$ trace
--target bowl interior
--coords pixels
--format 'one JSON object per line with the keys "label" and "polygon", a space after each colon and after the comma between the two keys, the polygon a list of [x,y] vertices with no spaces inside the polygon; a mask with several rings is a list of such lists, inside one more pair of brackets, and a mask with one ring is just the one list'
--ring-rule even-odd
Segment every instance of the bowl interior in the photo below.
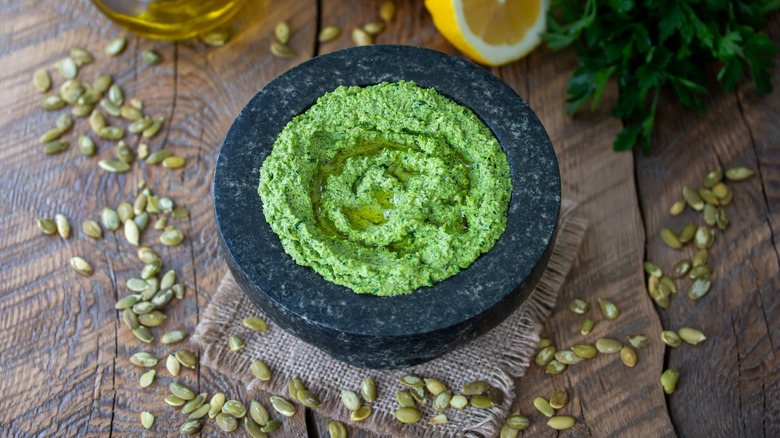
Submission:
{"label": "bowl interior", "polygon": [[[241,112],[228,132],[219,154],[214,181],[214,202],[218,228],[230,263],[266,296],[254,296],[258,291],[246,291],[251,300],[262,307],[270,303],[287,313],[342,332],[381,336],[434,332],[467,321],[498,304],[525,282],[540,263],[554,235],[560,204],[560,179],[556,157],[546,132],[533,112],[512,89],[488,72],[459,58],[431,50],[405,46],[377,46],[347,49],[314,58],[284,73],[259,92]],[[326,281],[312,269],[298,265],[285,253],[277,236],[266,222],[257,190],[260,166],[268,155],[278,134],[293,117],[303,112],[321,96],[341,85],[367,85],[401,80],[413,81],[422,87],[429,87],[471,109],[492,130],[508,157],[513,185],[506,230],[490,251],[482,255],[467,269],[430,287],[424,287],[408,295],[389,297],[356,294],[349,289]]]}

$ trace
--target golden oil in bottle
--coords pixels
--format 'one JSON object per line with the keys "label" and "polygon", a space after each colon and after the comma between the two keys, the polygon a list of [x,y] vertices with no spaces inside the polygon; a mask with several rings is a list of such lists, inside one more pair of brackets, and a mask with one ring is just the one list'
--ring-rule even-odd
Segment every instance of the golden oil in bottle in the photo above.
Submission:
{"label": "golden oil in bottle", "polygon": [[94,4],[113,21],[139,35],[150,38],[168,40],[178,40],[190,38],[214,29],[230,20],[247,0],[93,0]]}

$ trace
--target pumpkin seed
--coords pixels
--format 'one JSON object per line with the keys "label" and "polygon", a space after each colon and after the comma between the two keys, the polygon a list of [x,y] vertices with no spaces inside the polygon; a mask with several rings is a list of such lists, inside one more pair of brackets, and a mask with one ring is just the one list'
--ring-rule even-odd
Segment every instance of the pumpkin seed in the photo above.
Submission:
{"label": "pumpkin seed", "polygon": [[51,235],[57,232],[57,226],[54,220],[46,218],[41,217],[36,219],[36,223],[39,228],[43,233],[47,235]]}
{"label": "pumpkin seed", "polygon": [[143,301],[136,304],[132,307],[133,311],[138,315],[148,313],[155,309],[155,307],[152,303],[144,301]]}
{"label": "pumpkin seed", "polygon": [[102,235],[102,230],[96,221],[92,220],[87,220],[82,223],[82,230],[87,236],[98,239],[102,238],[103,234]]}
{"label": "pumpkin seed", "polygon": [[37,90],[42,93],[48,91],[51,87],[51,78],[47,70],[43,69],[39,69],[35,71],[33,78],[33,82]]}
{"label": "pumpkin seed", "polygon": [[327,26],[320,31],[318,38],[319,43],[324,43],[332,40],[336,38],[340,35],[341,29],[337,26]]}
{"label": "pumpkin seed", "polygon": [[394,19],[396,12],[396,6],[395,2],[391,0],[386,0],[381,6],[379,10],[379,14],[382,19],[386,22],[390,22]]}
{"label": "pumpkin seed", "polygon": [[581,343],[583,344],[578,344],[571,347],[571,350],[578,356],[585,359],[589,359],[595,357],[598,352],[594,346],[586,343]]}
{"label": "pumpkin seed", "polygon": [[69,148],[70,142],[67,140],[62,139],[58,139],[47,143],[43,144],[43,150],[44,154],[49,155],[54,155],[64,151]]}
{"label": "pumpkin seed", "polygon": [[409,389],[410,393],[415,401],[419,404],[423,404],[427,402],[426,391],[423,385],[419,387],[412,387]]}
{"label": "pumpkin seed", "polygon": [[[468,400],[463,394],[458,394],[451,397],[449,404],[452,407],[456,409],[461,409],[465,408],[468,404]],[[412,401],[412,407],[415,405]]]}
{"label": "pumpkin seed", "polygon": [[347,438],[347,432],[345,427],[340,421],[332,420],[328,425],[328,430],[330,438]]}
{"label": "pumpkin seed", "polygon": [[181,231],[177,229],[172,229],[166,231],[162,233],[159,239],[161,243],[167,246],[175,246],[181,243],[183,239],[183,235]]}
{"label": "pumpkin seed", "polygon": [[673,275],[675,278],[679,278],[683,276],[688,273],[691,267],[691,263],[690,259],[683,259],[676,264],[673,269]]}
{"label": "pumpkin seed", "polygon": [[160,339],[161,343],[168,345],[168,344],[172,344],[180,342],[186,338],[188,334],[181,330],[175,330],[166,333],[162,335]]}
{"label": "pumpkin seed", "polygon": [[[341,390],[341,400],[344,405],[348,410],[352,411],[356,410],[360,407],[361,403],[360,397],[354,391],[350,390]],[[406,395],[404,396],[404,400],[408,400],[406,399],[407,394],[410,400],[412,395],[407,392],[409,391],[399,391],[396,395],[399,402],[403,404],[401,401],[400,392],[406,392]],[[413,406],[413,400],[412,403]]]}
{"label": "pumpkin seed", "polygon": [[59,72],[61,76],[67,79],[74,79],[78,74],[78,67],[73,59],[69,57],[66,57],[56,63],[55,65]]}
{"label": "pumpkin seed", "polygon": [[435,425],[442,424],[446,424],[448,423],[448,419],[446,415],[444,414],[439,414],[430,418],[429,423]]}
{"label": "pumpkin seed", "polygon": [[437,379],[427,378],[423,378],[426,389],[434,396],[446,391],[448,389],[444,383]]}
{"label": "pumpkin seed", "polygon": [[412,375],[406,375],[399,378],[400,383],[406,386],[411,387],[420,387],[424,386],[424,382],[422,378]]}
{"label": "pumpkin seed", "polygon": [[237,352],[245,348],[245,344],[242,339],[237,336],[233,335],[230,335],[228,341],[229,349],[233,352]]}
{"label": "pumpkin seed", "polygon": [[553,392],[549,400],[549,405],[554,409],[561,409],[568,403],[569,399],[568,393],[565,389],[561,389]]}
{"label": "pumpkin seed", "polygon": [[81,134],[78,139],[78,147],[81,153],[87,156],[90,156],[94,154],[96,150],[95,142],[90,137],[85,134]]}
{"label": "pumpkin seed", "polygon": [[155,222],[154,227],[155,230],[163,230],[167,225],[167,217],[162,217],[158,218]]}
{"label": "pumpkin seed", "polygon": [[[213,396],[209,402],[209,418],[213,418],[217,416],[222,411],[222,407],[225,406],[225,402],[227,398],[224,393],[218,392]],[[252,403],[258,403],[253,401]]]}
{"label": "pumpkin seed", "polygon": [[270,46],[270,50],[273,55],[280,58],[291,58],[295,57],[296,53],[292,49],[286,45],[277,41],[273,41]]}
{"label": "pumpkin seed", "polygon": [[377,393],[375,381],[372,377],[367,377],[361,382],[360,386],[360,390],[361,394],[365,401],[370,403],[375,401],[377,397]]}
{"label": "pumpkin seed", "polygon": [[569,303],[569,308],[573,313],[578,314],[582,314],[586,313],[589,309],[589,304],[581,299],[578,298],[573,300]]}
{"label": "pumpkin seed", "polygon": [[152,123],[151,119],[144,117],[133,121],[133,122],[128,125],[127,129],[130,134],[139,134],[149,127]]}
{"label": "pumpkin seed", "polygon": [[364,25],[363,28],[364,31],[371,36],[376,36],[380,34],[384,29],[384,23],[380,22],[371,22]]}
{"label": "pumpkin seed", "polygon": [[[415,407],[416,403],[409,390],[401,390],[396,393],[396,399],[401,407]],[[344,402],[344,391],[342,391],[342,400],[346,407],[346,402]],[[358,406],[359,408],[359,398],[358,400]],[[468,400],[466,400],[466,404],[468,404]],[[347,406],[348,410],[351,407]]]}
{"label": "pumpkin seed", "polygon": [[662,270],[656,265],[650,262],[647,261],[643,263],[643,267],[645,271],[648,275],[654,276],[660,278],[663,274]]}
{"label": "pumpkin seed", "polygon": [[131,331],[136,329],[139,327],[139,323],[138,316],[133,312],[132,308],[127,308],[122,311],[122,319],[125,324]]}
{"label": "pumpkin seed", "polygon": [[201,36],[203,40],[207,45],[216,47],[223,46],[229,41],[230,37],[230,32],[226,30],[223,29],[219,30],[214,30],[207,33]]}
{"label": "pumpkin seed", "polygon": [[580,333],[584,336],[589,334],[592,330],[595,324],[593,320],[587,319],[582,322]]}
{"label": "pumpkin seed", "polygon": [[62,114],[56,119],[55,126],[63,132],[67,132],[73,125],[73,121],[69,114]]}
{"label": "pumpkin seed", "polygon": [[175,219],[181,219],[189,217],[189,213],[187,209],[182,207],[176,207],[172,212],[171,216]]}
{"label": "pumpkin seed", "polygon": [[204,404],[197,409],[190,413],[189,417],[188,415],[188,420],[197,419],[203,418],[204,417],[208,414],[210,407],[208,404]]}
{"label": "pumpkin seed", "polygon": [[554,416],[547,421],[547,425],[552,428],[556,430],[566,430],[571,428],[575,425],[576,421],[574,417],[568,416]]}
{"label": "pumpkin seed", "polygon": [[[526,417],[519,414],[519,412],[515,412],[506,419],[506,426],[512,429],[520,431],[527,429],[530,425],[530,420]],[[568,393],[567,398],[568,400]]]}
{"label": "pumpkin seed", "polygon": [[282,424],[280,421],[271,419],[273,420],[269,420],[267,424],[261,428],[261,431],[265,433],[270,433],[275,431],[281,428]]}
{"label": "pumpkin seed", "polygon": [[174,284],[171,288],[171,289],[174,293],[175,297],[180,300],[184,298],[185,290],[183,285],[179,284]]}
{"label": "pumpkin seed", "polygon": [[160,289],[170,289],[174,284],[176,279],[176,275],[175,270],[171,269],[164,274],[161,280],[160,285]]}
{"label": "pumpkin seed", "polygon": [[663,227],[660,232],[660,236],[663,242],[670,248],[675,249],[679,249],[683,247],[678,237],[673,230],[667,227]]}
{"label": "pumpkin seed", "polygon": [[712,193],[719,199],[721,200],[727,196],[730,190],[726,184],[722,182],[718,182],[718,183],[714,185],[711,189]]}
{"label": "pumpkin seed", "polygon": [[73,106],[71,113],[74,117],[80,118],[85,117],[90,114],[94,109],[93,105],[89,104],[78,104]]}
{"label": "pumpkin seed", "polygon": [[223,412],[217,415],[215,419],[218,428],[226,432],[231,432],[237,429],[238,425],[236,418],[230,415]]}
{"label": "pumpkin seed", "polygon": [[278,413],[287,417],[293,416],[295,412],[295,407],[288,401],[281,397],[275,396],[271,396],[270,399],[272,406]]}
{"label": "pumpkin seed", "polygon": [[692,208],[697,211],[701,211],[704,207],[704,202],[700,196],[697,192],[687,187],[684,187],[682,193],[684,198],[688,204]]}
{"label": "pumpkin seed", "polygon": [[185,400],[179,398],[174,395],[168,395],[164,400],[165,403],[171,406],[177,407],[182,406],[185,402]]}
{"label": "pumpkin seed", "polygon": [[194,420],[189,420],[184,423],[180,428],[180,433],[183,435],[193,435],[201,431],[204,423],[203,419],[192,419]]}
{"label": "pumpkin seed", "polygon": [[[108,92],[108,100],[114,105],[118,108],[123,104],[124,100],[124,94],[121,88],[118,84],[115,83],[109,87]],[[119,114],[115,115],[118,116],[121,114],[121,108]]]}
{"label": "pumpkin seed", "polygon": [[93,270],[90,264],[84,259],[80,257],[76,256],[71,258],[70,263],[73,270],[83,276],[90,276],[93,274]]}
{"label": "pumpkin seed", "polygon": [[283,21],[277,24],[274,31],[277,40],[282,44],[287,44],[290,38],[291,34],[291,30],[289,24]]}
{"label": "pumpkin seed", "polygon": [[[120,107],[114,103],[109,100],[104,98],[100,100],[99,105],[107,114],[115,117],[119,117],[121,113]],[[97,133],[100,131],[96,132]]]}
{"label": "pumpkin seed", "polygon": [[156,261],[161,261],[161,259],[158,254],[157,254],[152,250],[146,247],[139,248],[137,253],[138,257],[143,263],[148,264],[152,263]]}
{"label": "pumpkin seed", "polygon": [[716,212],[716,221],[717,225],[720,230],[724,231],[728,228],[729,224],[729,221],[723,208],[718,208]]}
{"label": "pumpkin seed", "polygon": [[98,110],[94,109],[90,115],[89,120],[90,127],[92,131],[96,133],[107,126],[107,123],[102,113]]}
{"label": "pumpkin seed", "polygon": [[228,400],[223,404],[222,408],[222,412],[230,415],[237,418],[243,418],[246,414],[247,411],[245,406],[239,401],[235,400]]}
{"label": "pumpkin seed", "polygon": [[373,38],[367,32],[360,28],[353,29],[351,34],[353,42],[358,46],[364,46],[373,44]]}
{"label": "pumpkin seed", "polygon": [[264,432],[262,431],[262,427],[251,418],[247,416],[244,420],[245,429],[248,435],[252,438],[266,438],[269,436]]}
{"label": "pumpkin seed", "polygon": [[693,239],[697,228],[695,224],[689,223],[681,229],[678,237],[679,241],[683,244],[687,243]]}
{"label": "pumpkin seed", "polygon": [[155,367],[158,361],[154,356],[147,352],[142,351],[133,354],[129,359],[130,363],[137,366],[142,367],[150,368]]}
{"label": "pumpkin seed", "polygon": [[311,408],[315,409],[319,407],[321,403],[317,396],[308,390],[304,389],[304,390],[298,392],[296,397],[299,402],[305,406]]}
{"label": "pumpkin seed", "polygon": [[191,369],[194,369],[197,365],[198,361],[196,356],[189,350],[184,349],[176,352],[175,355],[176,359],[180,362],[181,365]]}
{"label": "pumpkin seed", "polygon": [[490,387],[489,383],[485,381],[473,381],[461,387],[461,393],[465,395],[478,395],[482,394],[487,391]]}
{"label": "pumpkin seed", "polygon": [[679,372],[675,369],[669,369],[665,370],[661,377],[661,383],[665,393],[668,395],[670,395],[675,391],[677,383],[679,379]]}
{"label": "pumpkin seed", "polygon": [[168,317],[162,312],[158,310],[153,310],[147,313],[138,315],[138,319],[139,323],[146,327],[157,327],[161,325]]}
{"label": "pumpkin seed", "polygon": [[548,338],[540,338],[539,341],[539,348],[543,348],[552,345],[552,341]]}
{"label": "pumpkin seed", "polygon": [[157,117],[151,121],[147,128],[142,131],[142,138],[147,139],[154,137],[158,133],[162,127],[163,123],[163,119],[161,117]]}
{"label": "pumpkin seed", "polygon": [[618,353],[622,348],[622,343],[614,339],[608,338],[601,338],[596,341],[595,346],[599,353],[609,354],[614,353]]}
{"label": "pumpkin seed", "polygon": [[297,400],[297,396],[299,392],[305,389],[305,387],[301,379],[297,377],[295,377],[288,382],[288,386],[287,388],[289,396],[294,400]]}
{"label": "pumpkin seed", "polygon": [[190,401],[195,399],[196,395],[194,391],[186,386],[177,382],[172,382],[169,386],[170,392],[174,395],[184,400]]}
{"label": "pumpkin seed", "polygon": [[116,37],[108,43],[108,44],[105,48],[105,54],[112,57],[121,53],[125,49],[126,45],[126,39],[123,37]]}
{"label": "pumpkin seed", "polygon": [[532,401],[537,410],[547,417],[552,417],[555,413],[552,407],[548,401],[541,397],[537,397]]}
{"label": "pumpkin seed", "polygon": [[[140,235],[140,231],[137,224],[133,220],[129,220],[124,222],[124,235],[126,240],[131,244],[137,246],[139,245]],[[148,275],[145,279],[150,277]]]}
{"label": "pumpkin seed", "polygon": [[708,258],[708,253],[706,249],[699,249],[694,255],[691,259],[692,265],[694,267],[702,266],[707,264]]}
{"label": "pumpkin seed", "polygon": [[693,328],[687,327],[683,327],[678,330],[679,339],[680,338],[691,345],[695,345],[705,340],[706,338],[704,334],[699,330]]}
{"label": "pumpkin seed", "polygon": [[661,340],[667,345],[674,348],[681,346],[681,340],[677,333],[670,330],[666,330],[661,333]]}
{"label": "pumpkin seed", "polygon": [[59,128],[53,128],[43,133],[39,139],[39,142],[43,144],[48,143],[59,138],[63,134],[63,130]]}
{"label": "pumpkin seed", "polygon": [[639,349],[647,347],[650,345],[650,342],[646,336],[641,334],[629,336],[627,338],[630,344],[635,348]]}
{"label": "pumpkin seed", "polygon": [[57,227],[57,232],[63,239],[67,239],[70,235],[70,223],[68,223],[68,219],[62,213],[57,213],[54,217],[54,222]]}
{"label": "pumpkin seed", "polygon": [[692,300],[697,300],[705,295],[710,291],[710,287],[712,283],[709,278],[698,278],[692,282],[690,288],[688,288],[688,297]]}
{"label": "pumpkin seed", "polygon": [[721,167],[719,167],[714,170],[707,173],[703,181],[704,187],[710,188],[721,181],[723,176],[723,172]]}
{"label": "pumpkin seed", "polygon": [[131,121],[136,121],[142,119],[143,115],[141,111],[128,105],[122,105],[120,108],[120,116],[125,119]]}
{"label": "pumpkin seed", "polygon": [[150,50],[146,50],[142,52],[142,59],[148,64],[153,65],[158,64],[162,61],[162,57],[156,51]]}
{"label": "pumpkin seed", "polygon": [[141,414],[141,422],[144,428],[146,429],[150,429],[153,425],[155,418],[152,414],[144,410]]}
{"label": "pumpkin seed", "polygon": [[399,421],[406,424],[413,424],[418,422],[421,418],[421,414],[416,408],[412,407],[404,407],[395,411],[393,415]]}
{"label": "pumpkin seed", "polygon": [[710,232],[708,228],[704,226],[699,226],[696,232],[695,237],[695,244],[697,248],[701,249],[706,248],[710,246],[711,236]]}
{"label": "pumpkin seed", "polygon": [[689,278],[693,280],[699,278],[709,278],[712,273],[711,268],[707,265],[700,265],[693,268],[689,273]]}
{"label": "pumpkin seed", "polygon": [[448,407],[450,402],[452,398],[452,391],[442,391],[435,396],[433,400],[433,407],[435,411],[442,411]]}
{"label": "pumpkin seed", "polygon": [[139,382],[140,386],[143,388],[150,386],[153,382],[156,374],[156,370],[151,370],[141,375]]}
{"label": "pumpkin seed", "polygon": [[58,95],[53,95],[45,97],[41,101],[41,107],[46,110],[58,110],[66,106],[66,102]]}
{"label": "pumpkin seed", "polygon": [[489,409],[495,406],[495,405],[487,396],[483,395],[476,395],[471,398],[470,403],[473,406],[479,409]]}
{"label": "pumpkin seed", "polygon": [[106,126],[97,131],[96,133],[99,137],[110,140],[120,140],[124,135],[124,129],[119,127],[111,126]]}
{"label": "pumpkin seed", "polygon": [[731,181],[737,182],[745,180],[749,178],[754,175],[754,171],[746,167],[734,167],[726,170],[726,177]]}
{"label": "pumpkin seed", "polygon": [[566,371],[568,367],[567,365],[563,364],[556,359],[552,359],[546,366],[545,369],[545,373],[551,375],[558,375]]}
{"label": "pumpkin seed", "polygon": [[159,199],[159,208],[163,210],[164,211],[168,212],[172,211],[173,207],[173,202],[174,201],[169,198],[165,197]]}
{"label": "pumpkin seed", "polygon": [[664,295],[658,294],[654,299],[654,301],[657,305],[663,309],[668,309],[671,303],[671,300],[669,295]]}
{"label": "pumpkin seed", "polygon": [[249,412],[252,419],[260,425],[265,426],[270,419],[270,415],[264,406],[260,403],[254,400],[250,401],[250,408]]}
{"label": "pumpkin seed", "polygon": [[625,345],[620,351],[620,356],[623,363],[628,367],[633,367],[636,365],[638,358],[636,353],[634,349],[627,345]]}
{"label": "pumpkin seed", "polygon": [[149,343],[153,342],[155,338],[149,330],[149,329],[143,326],[139,326],[131,331],[136,337],[138,339],[145,343]]}
{"label": "pumpkin seed", "polygon": [[118,300],[115,305],[115,309],[119,310],[123,310],[131,307],[138,302],[141,298],[141,296],[136,294],[132,294],[124,297]]}
{"label": "pumpkin seed", "polygon": [[669,213],[673,216],[677,216],[683,212],[686,204],[684,201],[676,201],[671,207]]}
{"label": "pumpkin seed", "polygon": [[574,365],[581,362],[585,359],[575,354],[572,350],[567,349],[565,350],[560,350],[555,353],[555,357],[560,363],[568,365]]}
{"label": "pumpkin seed", "polygon": [[100,160],[97,165],[102,168],[102,169],[111,173],[122,173],[126,172],[131,168],[128,164],[122,161],[118,160]]}
{"label": "pumpkin seed", "polygon": [[599,306],[605,318],[609,320],[613,320],[617,318],[620,313],[617,307],[611,300],[607,299],[598,299]]}
{"label": "pumpkin seed", "polygon": [[[715,206],[715,205],[719,205],[719,199],[714,195],[710,189],[703,187],[699,189],[699,194],[702,199],[708,204]],[[705,207],[706,209],[706,204]]]}
{"label": "pumpkin seed", "polygon": [[174,355],[169,354],[166,359],[166,368],[172,376],[177,377],[180,373],[181,365]]}
{"label": "pumpkin seed", "polygon": [[[159,282],[157,278],[152,276],[151,278],[145,279],[148,287],[140,293],[145,301],[148,301],[154,298],[159,291]],[[158,263],[157,261],[152,263]]]}
{"label": "pumpkin seed", "polygon": [[262,319],[258,317],[246,317],[242,322],[244,326],[252,330],[259,332],[263,332],[267,330],[267,323]]}
{"label": "pumpkin seed", "polygon": [[75,61],[78,66],[83,66],[81,65],[92,63],[94,59],[91,53],[84,49],[80,48],[70,48],[70,54],[71,58]]}

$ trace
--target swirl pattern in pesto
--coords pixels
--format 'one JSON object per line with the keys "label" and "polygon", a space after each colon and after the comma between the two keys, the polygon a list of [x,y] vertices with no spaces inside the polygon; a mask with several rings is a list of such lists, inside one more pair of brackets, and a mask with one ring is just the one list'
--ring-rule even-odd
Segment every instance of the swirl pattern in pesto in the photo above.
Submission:
{"label": "swirl pattern in pesto", "polygon": [[258,192],[262,200],[264,215],[286,251],[298,264],[311,267],[329,281],[349,287],[355,292],[389,296],[409,293],[422,286],[429,286],[466,268],[481,254],[489,251],[505,230],[511,183],[508,160],[497,140],[481,120],[468,109],[429,89],[404,81],[363,87],[341,87],[324,95],[309,109],[289,122],[277,139],[270,154],[261,167]]}

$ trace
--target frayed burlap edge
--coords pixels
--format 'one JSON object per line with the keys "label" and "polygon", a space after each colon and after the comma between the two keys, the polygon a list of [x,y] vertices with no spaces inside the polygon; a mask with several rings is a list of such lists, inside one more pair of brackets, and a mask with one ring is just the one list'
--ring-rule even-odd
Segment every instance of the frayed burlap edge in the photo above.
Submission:
{"label": "frayed burlap edge", "polygon": [[[496,436],[511,406],[515,392],[515,380],[524,374],[537,347],[542,324],[555,304],[558,293],[575,258],[587,228],[587,222],[576,216],[576,204],[565,199],[562,204],[559,230],[550,260],[537,286],[527,301],[509,318],[490,332],[451,352],[424,364],[401,370],[374,371],[353,367],[331,358],[319,350],[293,337],[272,324],[268,332],[256,337],[240,324],[245,316],[263,314],[247,300],[228,271],[205,311],[193,338],[202,348],[201,363],[246,384],[250,394],[255,395],[268,407],[267,396],[273,394],[286,396],[287,381],[299,376],[309,388],[320,397],[322,403],[316,412],[326,417],[349,423],[349,413],[340,402],[340,389],[357,389],[361,380],[368,376],[375,377],[381,398],[371,404],[373,413],[368,419],[352,425],[377,434],[426,438]],[[428,403],[422,408],[423,420],[416,425],[404,425],[393,419],[392,412],[397,408],[394,393],[401,388],[396,380],[405,373],[438,378],[454,389],[475,379],[486,380],[503,391],[507,396],[503,403],[489,410],[467,409],[447,409],[449,424],[432,426],[426,420],[435,414]],[[249,371],[249,364],[256,358],[261,358],[275,371],[271,382],[258,381]],[[239,353],[229,352],[226,340],[231,333],[246,339],[247,347]]]}

